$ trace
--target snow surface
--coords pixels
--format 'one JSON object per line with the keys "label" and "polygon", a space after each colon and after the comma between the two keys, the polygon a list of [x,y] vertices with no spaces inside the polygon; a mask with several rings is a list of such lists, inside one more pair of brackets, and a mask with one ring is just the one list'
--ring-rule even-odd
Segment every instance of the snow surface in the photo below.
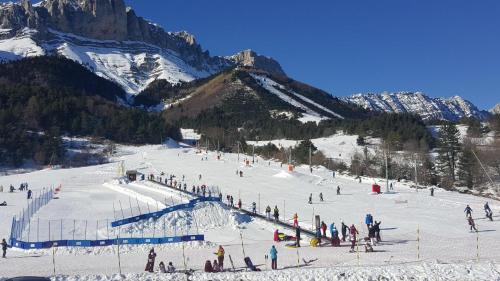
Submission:
{"label": "snow surface", "polygon": [[5,60],[19,59],[23,57],[38,56],[49,54],[57,54],[78,62],[102,77],[115,82],[131,95],[137,94],[155,80],[164,79],[173,84],[181,82],[188,82],[198,78],[206,77],[220,70],[221,66],[213,65],[206,65],[200,70],[187,63],[175,52],[142,42],[132,41],[96,40],[53,30],[49,30],[54,39],[44,42],[37,42],[31,38],[38,31],[26,29],[20,35],[0,41],[0,59]]}
{"label": "snow surface", "polygon": [[[309,140],[328,158],[331,158],[335,160],[341,160],[347,164],[351,164],[351,157],[356,153],[363,153],[364,146],[357,145],[357,135],[346,135],[342,133],[339,133],[331,136],[313,139]],[[271,142],[279,148],[287,148],[296,146],[303,140],[294,140],[281,139],[277,140],[247,141],[247,145],[264,146]],[[373,154],[375,151],[375,146],[380,143],[380,139],[376,138],[366,138],[365,141],[367,145],[368,152]]]}
{"label": "snow surface", "polygon": [[329,119],[328,117],[324,116],[310,108],[306,105],[290,97],[282,91],[285,91],[291,94],[301,100],[325,111],[336,117],[343,119],[344,118],[340,115],[295,92],[287,90],[284,86],[267,77],[263,75],[254,74],[250,74],[254,79],[268,91],[273,94],[277,96],[282,100],[299,109],[304,111],[306,113],[302,113],[302,117],[297,119],[303,123],[312,122],[318,123],[322,120]]}
{"label": "snow surface", "polygon": [[[218,161],[215,152],[201,155],[191,148],[166,149],[164,145],[146,146],[119,146],[115,162],[103,165],[70,169],[48,170],[0,177],[5,192],[9,184],[29,183],[35,195],[44,187],[62,184],[62,191],[59,197],[40,209],[36,217],[45,220],[111,220],[118,214],[113,209],[133,198],[144,212],[148,208],[157,209],[156,204],[170,205],[189,200],[185,195],[148,182],[129,183],[118,179],[118,161],[124,161],[125,169],[135,169],[142,173],[175,174],[180,182],[183,175],[188,186],[205,184],[219,186],[224,195],[232,194],[236,200],[241,197],[244,208],[249,209],[252,201],[258,202],[258,209],[261,213],[267,205],[279,207],[281,216],[289,222],[296,212],[303,229],[311,229],[313,216],[317,214],[327,223],[344,221],[348,224],[356,224],[362,238],[367,234],[364,217],[367,212],[382,222],[382,243],[375,247],[376,253],[349,253],[347,243],[337,249],[327,246],[316,248],[307,247],[309,237],[303,233],[303,247],[298,250],[284,247],[284,243],[274,243],[272,237],[276,226],[271,222],[251,218],[215,203],[208,203],[197,206],[193,211],[184,210],[166,215],[159,221],[146,221],[121,228],[121,233],[135,235],[160,231],[163,219],[171,232],[197,229],[205,235],[207,241],[185,244],[186,267],[200,270],[207,259],[213,260],[217,245],[223,245],[237,267],[243,267],[242,236],[245,254],[265,271],[258,273],[245,272],[213,274],[195,273],[192,280],[488,280],[499,280],[500,245],[498,241],[500,202],[480,197],[437,189],[433,198],[427,190],[416,191],[410,187],[411,183],[394,183],[395,193],[375,195],[371,194],[371,184],[375,182],[384,185],[384,180],[363,177],[361,183],[346,175],[332,176],[332,172],[322,167],[314,167],[312,174],[306,166],[300,166],[292,173],[287,172],[285,165],[257,157],[254,164],[247,166],[243,162],[247,156],[225,153]],[[120,280],[116,247],[74,249],[60,248],[55,250],[57,280]],[[0,262],[1,278],[22,275],[50,276],[52,272],[52,250],[28,251],[9,249],[8,258]],[[120,248],[121,268],[126,278],[133,280],[185,280],[185,275],[163,275],[143,273],[148,246],[129,246]],[[0,193],[0,201],[6,200],[9,206],[0,208],[0,237],[9,237],[12,216],[19,213],[26,204],[26,193]],[[182,244],[156,246],[158,254],[157,261],[172,262],[179,268],[184,268]],[[278,271],[266,271],[264,256],[273,244],[277,246],[279,254]],[[469,232],[463,209],[470,204],[480,233]],[[494,214],[494,222],[486,221],[481,209],[485,201],[489,201]],[[318,259],[302,269],[289,268],[297,265],[297,252],[300,261]],[[106,236],[103,225],[98,225],[97,236]],[[313,204],[306,204],[309,193],[313,193]],[[317,202],[319,192],[324,194],[325,202]],[[236,175],[235,170],[243,170],[243,178]],[[335,195],[337,185],[341,187],[341,195]],[[417,245],[420,249],[420,262],[417,258]],[[475,262],[478,252],[480,263]],[[286,233],[293,232],[279,228]]]}

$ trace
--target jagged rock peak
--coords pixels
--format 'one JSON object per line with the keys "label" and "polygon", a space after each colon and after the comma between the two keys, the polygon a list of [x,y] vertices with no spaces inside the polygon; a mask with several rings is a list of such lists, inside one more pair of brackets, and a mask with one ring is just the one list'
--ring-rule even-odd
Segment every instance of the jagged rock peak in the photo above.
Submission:
{"label": "jagged rock peak", "polygon": [[280,64],[275,60],[273,58],[260,55],[253,50],[247,49],[227,58],[239,65],[251,67],[263,70],[273,74],[286,76],[286,74],[283,70]]}
{"label": "jagged rock peak", "polygon": [[491,109],[490,110],[491,113],[494,114],[500,114],[500,103],[497,104]]}

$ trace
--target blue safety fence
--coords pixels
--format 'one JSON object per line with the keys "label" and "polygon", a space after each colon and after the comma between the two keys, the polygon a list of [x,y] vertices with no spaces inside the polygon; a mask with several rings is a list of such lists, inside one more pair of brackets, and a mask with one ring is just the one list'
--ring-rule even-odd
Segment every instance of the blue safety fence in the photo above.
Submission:
{"label": "blue safety fence", "polygon": [[13,241],[20,238],[25,231],[25,230],[30,229],[30,222],[34,214],[42,207],[48,204],[53,198],[54,193],[53,189],[43,190],[39,192],[37,196],[32,199],[26,199],[29,200],[27,207],[23,209],[20,213],[18,217],[13,217],[12,223],[11,230],[10,240]]}
{"label": "blue safety fence", "polygon": [[145,220],[153,219],[155,220],[159,218],[168,213],[184,209],[188,209],[192,208],[197,204],[204,202],[220,202],[220,197],[200,197],[195,199],[191,200],[187,203],[177,205],[166,208],[156,212],[147,213],[136,216],[130,217],[115,221],[111,222],[111,227],[116,227],[128,224],[134,223]]}
{"label": "blue safety fence", "polygon": [[160,244],[177,243],[195,241],[204,241],[204,235],[197,234],[195,235],[190,235],[167,237],[145,238],[121,238],[98,240],[61,240],[38,242],[30,242],[20,241],[16,239],[11,239],[11,243],[12,247],[28,250],[33,249],[46,249],[54,247],[98,247],[114,245],[131,245],[154,244]]}

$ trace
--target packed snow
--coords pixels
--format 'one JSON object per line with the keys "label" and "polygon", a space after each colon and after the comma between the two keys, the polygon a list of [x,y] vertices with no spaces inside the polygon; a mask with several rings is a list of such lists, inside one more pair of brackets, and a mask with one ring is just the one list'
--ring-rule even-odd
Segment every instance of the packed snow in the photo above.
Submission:
{"label": "packed snow", "polygon": [[[112,163],[81,168],[44,170],[0,177],[4,192],[0,193],[0,201],[7,201],[8,205],[0,209],[0,237],[9,238],[11,218],[26,206],[26,193],[17,191],[13,193],[6,192],[11,183],[17,188],[21,182],[28,182],[35,195],[43,188],[62,185],[62,191],[58,197],[39,210],[31,223],[35,225],[36,219],[57,221],[109,221],[120,215],[120,202],[125,212],[129,211],[129,205],[140,208],[143,212],[188,201],[191,197],[147,181],[129,182],[119,178],[120,162],[124,163],[125,169],[133,169],[145,174],[175,174],[178,181],[187,183],[188,189],[193,185],[214,185],[220,188],[224,196],[230,194],[237,200],[241,197],[244,209],[251,209],[251,202],[257,202],[257,212],[262,213],[267,205],[279,207],[281,220],[291,221],[293,214],[297,212],[302,229],[311,229],[313,216],[318,215],[328,224],[334,222],[339,228],[341,220],[349,224],[355,224],[362,238],[368,234],[363,218],[368,212],[381,222],[382,242],[376,246],[374,253],[365,253],[362,242],[359,247],[360,253],[350,253],[346,241],[340,248],[325,244],[319,248],[308,247],[309,235],[302,233],[302,246],[299,250],[285,247],[286,242],[273,243],[273,231],[277,228],[289,235],[294,235],[293,231],[278,227],[272,222],[240,213],[218,203],[203,203],[190,210],[183,210],[165,215],[158,221],[151,220],[125,226],[120,231],[120,235],[158,234],[168,226],[170,232],[199,232],[205,235],[205,241],[155,246],[158,254],[157,261],[172,262],[179,269],[195,269],[192,280],[495,280],[499,280],[500,245],[498,241],[500,202],[480,197],[437,189],[433,198],[428,191],[410,188],[411,183],[394,182],[394,193],[374,195],[371,191],[371,185],[376,182],[384,186],[384,180],[363,177],[361,182],[347,175],[337,174],[333,177],[332,172],[323,167],[313,167],[312,174],[307,166],[300,166],[288,173],[286,165],[257,157],[254,164],[245,164],[248,156],[226,153],[219,156],[214,152],[200,154],[195,148],[167,148],[162,145],[145,146],[119,146]],[[120,280],[116,245],[109,247],[28,251],[8,249],[7,258],[0,263],[1,279],[21,275],[52,276],[54,258],[57,280]],[[143,273],[149,245],[120,247],[121,271],[125,278],[133,280],[183,280],[187,277],[181,274],[167,275]],[[243,252],[263,271],[209,274],[201,273],[205,261],[214,259],[217,245],[223,245],[226,251],[226,269],[231,267],[228,258],[230,254],[237,268],[244,267]],[[264,258],[272,244],[278,248],[278,271],[269,271],[269,263]],[[470,232],[465,218],[464,209],[467,204],[471,205],[479,232]],[[116,234],[112,228],[106,233],[106,224],[100,224],[88,231],[98,236],[111,236]],[[494,221],[485,220],[482,207],[488,200],[494,214]],[[313,194],[313,204],[307,204],[308,195]],[[325,200],[320,203],[318,196],[321,191]],[[341,195],[336,195],[337,186],[341,187]],[[243,172],[243,176],[235,175],[238,170]],[[307,266],[304,261],[311,261]]]}
{"label": "packed snow", "polygon": [[[299,109],[304,111],[301,118],[297,119],[303,123],[312,122],[318,123],[322,120],[329,119],[328,117],[321,114],[308,107],[307,104],[310,104],[330,114],[335,117],[343,119],[342,116],[315,102],[293,91],[287,90],[284,86],[265,76],[256,74],[250,74],[265,89],[271,93],[277,96],[282,100]],[[305,104],[287,95],[282,91],[286,91],[301,101],[305,102]]]}

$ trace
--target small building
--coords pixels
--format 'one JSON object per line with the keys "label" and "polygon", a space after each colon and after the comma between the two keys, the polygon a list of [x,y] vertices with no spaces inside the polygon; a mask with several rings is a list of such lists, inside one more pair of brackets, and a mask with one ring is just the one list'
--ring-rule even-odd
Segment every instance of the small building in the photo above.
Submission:
{"label": "small building", "polygon": [[126,176],[129,181],[136,181],[137,179],[138,172],[135,170],[127,170],[126,172]]}

